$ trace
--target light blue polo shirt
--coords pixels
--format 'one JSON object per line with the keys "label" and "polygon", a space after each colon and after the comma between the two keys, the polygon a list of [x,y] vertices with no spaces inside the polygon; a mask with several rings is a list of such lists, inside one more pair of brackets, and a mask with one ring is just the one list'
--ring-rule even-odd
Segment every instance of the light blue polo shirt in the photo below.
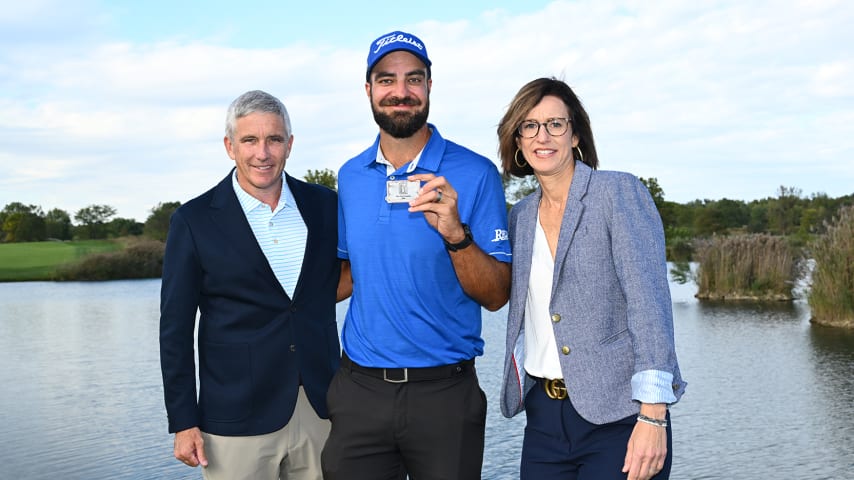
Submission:
{"label": "light blue polo shirt", "polygon": [[275,209],[271,211],[268,206],[247,192],[239,185],[236,168],[232,175],[232,185],[252,231],[274,274],[289,297],[293,298],[305,254],[307,235],[307,228],[291,191],[288,186],[285,171],[282,172],[282,188],[279,201]]}
{"label": "light blue polo shirt", "polygon": [[502,262],[511,262],[504,189],[497,168],[490,160],[443,138],[432,124],[432,135],[423,149],[414,169],[408,163],[389,175],[386,165],[377,162],[379,135],[371,147],[343,165],[338,174],[339,198],[339,231],[338,256],[351,262],[354,285],[342,332],[342,344],[347,355],[358,364],[371,367],[424,367],[450,364],[482,355],[484,342],[481,336],[481,306],[463,292],[440,234],[426,222],[423,212],[409,213],[407,203],[389,203],[385,200],[387,180],[404,180],[409,174],[428,173],[446,177],[458,194],[458,209],[462,222],[469,224],[475,241],[482,250]]}

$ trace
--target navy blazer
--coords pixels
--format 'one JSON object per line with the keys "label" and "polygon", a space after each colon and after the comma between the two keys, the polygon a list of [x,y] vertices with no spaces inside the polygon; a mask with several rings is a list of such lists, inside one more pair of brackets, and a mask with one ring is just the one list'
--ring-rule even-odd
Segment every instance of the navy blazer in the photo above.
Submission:
{"label": "navy blazer", "polygon": [[[675,352],[671,302],[666,266],[663,229],[659,215],[647,189],[635,176],[620,172],[596,171],[577,161],[559,234],[549,309],[561,367],[571,402],[580,415],[591,423],[601,424],[618,420],[638,413],[640,404],[632,399],[632,376],[640,371],[657,370],[672,374],[672,384],[661,387],[671,389],[678,402],[687,383],[682,380]],[[511,295],[508,315],[504,377],[501,408],[504,415],[510,417],[523,410],[525,396],[534,383],[524,370],[524,318],[538,208],[542,192],[538,190],[515,205],[510,213],[509,231],[513,254]]]}
{"label": "navy blazer", "polygon": [[[327,419],[326,392],[341,359],[335,308],[340,262],[337,258],[337,193],[323,186],[305,183],[286,175],[287,184],[294,196],[308,232],[304,259],[293,299],[289,297],[279,283],[256,240],[232,186],[231,173],[215,187],[178,208],[171,219],[164,260],[161,293],[160,349],[165,401],[170,433],[197,426],[204,432],[218,435],[245,436],[269,433],[286,426],[294,410],[300,381],[317,415]],[[198,310],[198,398],[193,337]]]}

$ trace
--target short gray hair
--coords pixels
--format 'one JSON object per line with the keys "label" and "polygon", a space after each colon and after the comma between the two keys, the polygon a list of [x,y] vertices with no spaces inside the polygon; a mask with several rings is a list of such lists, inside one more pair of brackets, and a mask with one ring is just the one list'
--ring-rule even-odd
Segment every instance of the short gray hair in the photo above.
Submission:
{"label": "short gray hair", "polygon": [[292,135],[291,122],[286,108],[282,102],[274,96],[260,90],[253,90],[245,93],[236,98],[230,105],[227,112],[225,132],[227,137],[233,141],[233,137],[236,127],[237,120],[250,114],[258,112],[265,113],[272,113],[281,116],[288,137]]}

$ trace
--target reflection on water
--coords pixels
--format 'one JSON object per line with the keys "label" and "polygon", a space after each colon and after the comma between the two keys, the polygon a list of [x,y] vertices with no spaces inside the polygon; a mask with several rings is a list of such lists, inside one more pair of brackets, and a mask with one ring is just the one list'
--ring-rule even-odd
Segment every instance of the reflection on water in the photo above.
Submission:
{"label": "reflection on water", "polygon": [[826,327],[812,326],[809,337],[812,347],[811,372],[815,379],[816,390],[812,394],[816,396],[816,407],[827,409],[820,424],[815,427],[820,431],[815,436],[828,439],[825,445],[828,450],[825,458],[832,459],[839,458],[843,463],[840,468],[844,467],[846,459],[849,478],[854,467],[854,433],[851,428],[854,400],[854,331],[850,332]]}
{"label": "reflection on water", "polygon": [[[674,478],[768,478],[835,479],[851,478],[849,473],[854,466],[854,451],[851,440],[854,436],[854,407],[851,375],[854,364],[854,332],[822,329],[809,324],[809,309],[807,303],[703,302],[674,303],[678,352],[683,372],[689,382],[688,392],[681,403],[673,409],[677,441],[675,447]],[[828,356],[837,360],[829,363]]]}
{"label": "reflection on water", "polygon": [[0,363],[3,367],[0,380],[5,387],[0,395],[4,447],[0,451],[0,479],[113,479],[118,478],[163,479],[200,478],[189,469],[176,468],[171,457],[171,438],[166,432],[158,356],[158,309],[159,281],[136,281],[93,283],[0,283]]}
{"label": "reflection on water", "polygon": [[[0,283],[0,381],[5,385],[0,396],[3,447],[0,451],[0,478],[127,479],[199,479],[200,472],[174,461],[163,407],[158,355],[159,280],[95,283]],[[854,468],[854,333],[809,325],[809,307],[804,303],[701,303],[693,298],[694,286],[672,283],[671,287],[678,351],[683,373],[689,384],[685,397],[671,412],[675,432],[673,479],[844,479]],[[489,399],[484,479],[516,479],[525,419],[523,414],[509,421],[501,417],[498,405],[506,309],[494,313],[484,312],[485,355],[477,363],[481,384]],[[346,305],[338,308],[340,320]]]}

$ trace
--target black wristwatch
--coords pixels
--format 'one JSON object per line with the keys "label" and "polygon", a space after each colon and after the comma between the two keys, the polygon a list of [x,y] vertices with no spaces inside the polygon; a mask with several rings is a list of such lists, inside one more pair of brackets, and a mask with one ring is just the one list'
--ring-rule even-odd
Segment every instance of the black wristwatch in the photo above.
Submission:
{"label": "black wristwatch", "polygon": [[462,225],[464,233],[464,239],[457,243],[452,244],[447,241],[443,239],[445,246],[448,251],[454,252],[463,249],[467,247],[473,243],[473,237],[470,229],[467,224],[463,223]]}

